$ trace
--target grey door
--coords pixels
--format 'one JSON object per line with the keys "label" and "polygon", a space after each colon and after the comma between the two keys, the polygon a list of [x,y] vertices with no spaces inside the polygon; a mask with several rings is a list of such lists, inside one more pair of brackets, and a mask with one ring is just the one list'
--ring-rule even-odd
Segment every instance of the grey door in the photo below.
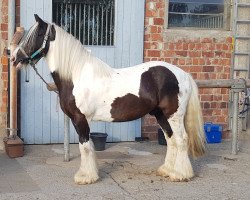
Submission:
{"label": "grey door", "polygon": [[[29,82],[25,83],[25,72],[21,71],[21,134],[24,139],[25,143],[30,144],[63,143],[63,113],[60,109],[58,98],[56,94],[48,91],[45,85],[35,74],[31,68],[28,72],[29,76]],[[114,17],[112,20],[114,24],[113,35],[113,43],[106,44],[102,45],[98,44],[85,45],[94,55],[115,68],[127,67],[142,63],[143,59],[143,46],[144,24],[144,14],[145,0],[114,0]],[[108,133],[108,141],[112,142],[119,141],[134,141],[134,138],[141,135],[141,120],[139,119],[134,121],[121,123],[117,123],[95,122],[91,123],[91,132],[104,132]],[[24,0],[21,4],[21,25],[27,30],[34,22],[33,14],[36,13],[48,22],[52,22],[52,4],[56,2],[60,3],[60,1],[34,0]],[[42,59],[37,66],[39,71],[48,82],[53,82],[46,64]],[[72,125],[71,130],[70,140],[73,144],[78,142],[78,137]],[[77,2],[72,1],[72,5],[69,5],[68,11],[73,13],[74,8],[83,11],[83,7],[73,4]],[[90,7],[91,15],[101,15],[101,9],[99,13]],[[67,19],[69,18],[71,13],[67,13]],[[72,29],[79,30],[78,29],[72,26]],[[55,7],[53,7],[53,12],[55,12]],[[90,39],[94,36],[90,34]],[[56,11],[60,12],[62,8]],[[78,17],[80,16],[78,12]]]}

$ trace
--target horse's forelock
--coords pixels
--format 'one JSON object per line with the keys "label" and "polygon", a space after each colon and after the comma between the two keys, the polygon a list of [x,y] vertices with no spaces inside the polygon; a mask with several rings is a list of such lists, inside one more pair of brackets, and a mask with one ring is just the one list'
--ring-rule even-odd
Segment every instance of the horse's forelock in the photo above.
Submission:
{"label": "horse's forelock", "polygon": [[38,30],[38,23],[36,22],[28,31],[26,36],[25,36],[21,42],[21,45],[25,46],[29,46],[33,44],[31,43],[34,42],[34,39],[37,34]]}

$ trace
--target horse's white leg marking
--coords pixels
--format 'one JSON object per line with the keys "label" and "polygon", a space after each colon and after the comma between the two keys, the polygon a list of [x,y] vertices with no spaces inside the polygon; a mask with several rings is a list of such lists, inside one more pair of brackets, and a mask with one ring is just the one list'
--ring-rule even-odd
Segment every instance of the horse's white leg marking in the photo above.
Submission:
{"label": "horse's white leg marking", "polygon": [[183,181],[188,180],[194,176],[192,166],[190,160],[188,156],[188,138],[184,125],[184,114],[181,114],[177,112],[168,120],[173,131],[173,135],[177,150],[176,155],[176,159],[174,165],[173,170],[170,171],[169,176],[172,181]]}
{"label": "horse's white leg marking", "polygon": [[167,141],[167,151],[165,159],[165,163],[160,167],[159,166],[158,172],[157,170],[158,175],[166,177],[170,176],[170,173],[173,171],[176,159],[177,150],[176,146],[175,139],[174,137],[168,138],[167,134],[164,132],[165,137]]}
{"label": "horse's white leg marking", "polygon": [[75,183],[80,184],[88,184],[93,183],[97,181],[99,177],[98,174],[98,170],[95,152],[93,143],[90,139],[88,142],[84,143],[83,144],[79,143],[79,147],[81,155],[81,163],[80,168],[74,177]]}

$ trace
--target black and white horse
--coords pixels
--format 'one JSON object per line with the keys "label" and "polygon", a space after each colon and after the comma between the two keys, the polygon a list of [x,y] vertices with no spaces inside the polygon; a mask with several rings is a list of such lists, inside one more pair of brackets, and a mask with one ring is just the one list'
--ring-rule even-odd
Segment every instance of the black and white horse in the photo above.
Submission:
{"label": "black and white horse", "polygon": [[76,173],[74,179],[77,184],[88,184],[96,182],[99,178],[97,165],[94,148],[89,136],[90,129],[88,124],[93,120],[97,121],[120,122],[133,120],[141,117],[148,113],[155,116],[165,135],[167,142],[167,152],[164,164],[158,170],[158,174],[165,177],[169,177],[173,181],[185,181],[193,177],[193,170],[189,158],[188,151],[194,156],[198,156],[204,154],[204,140],[203,123],[198,95],[198,90],[194,81],[190,75],[179,68],[170,64],[163,62],[149,62],[123,69],[114,69],[94,56],[84,48],[80,42],[61,28],[54,24],[46,23],[35,14],[36,23],[32,26],[27,35],[14,52],[12,59],[13,65],[17,68],[38,62],[43,56],[48,64],[50,72],[59,91],[60,103],[62,110],[70,117],[75,128],[79,136],[79,147],[81,155],[81,163],[79,171]]}

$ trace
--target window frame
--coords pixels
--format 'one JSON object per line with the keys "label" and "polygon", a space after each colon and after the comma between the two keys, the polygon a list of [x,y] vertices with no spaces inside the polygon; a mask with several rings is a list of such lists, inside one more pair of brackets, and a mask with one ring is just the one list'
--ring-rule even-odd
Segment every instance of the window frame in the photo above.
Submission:
{"label": "window frame", "polygon": [[232,13],[232,4],[231,0],[224,0],[224,5],[223,22],[223,27],[221,28],[211,28],[193,27],[169,27],[168,21],[169,17],[169,1],[171,0],[165,0],[165,12],[166,10],[165,19],[165,28],[168,29],[177,29],[194,30],[213,30],[230,31],[231,29],[231,23],[232,17],[231,19]]}
{"label": "window frame", "polygon": [[[107,48],[112,48],[116,46],[116,41],[117,25],[117,0],[113,0],[114,2],[114,7],[113,5],[114,10],[113,15],[114,19],[113,26],[113,44],[107,45],[108,44],[101,45],[103,44],[86,44],[82,43],[82,41],[77,37],[71,33],[69,34],[71,34],[78,40],[86,47],[90,47]],[[53,0],[52,3],[72,3],[70,4],[78,3],[82,3],[82,0]],[[53,14],[54,16],[53,9],[52,10],[52,21],[53,19]],[[92,4],[92,0],[86,0],[87,2],[91,2]],[[68,30],[67,32],[69,33]],[[59,25],[58,23],[57,25]],[[61,28],[61,25],[60,26]]]}

